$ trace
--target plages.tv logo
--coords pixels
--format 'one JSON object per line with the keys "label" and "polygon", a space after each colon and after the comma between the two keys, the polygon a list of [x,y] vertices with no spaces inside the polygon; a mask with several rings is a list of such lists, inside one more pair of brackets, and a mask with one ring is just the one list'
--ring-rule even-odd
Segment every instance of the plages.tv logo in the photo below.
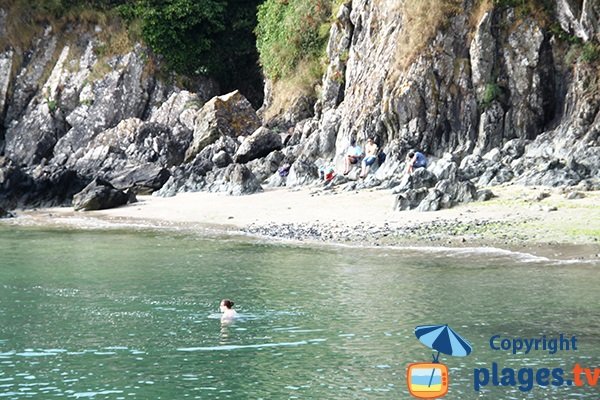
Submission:
{"label": "plages.tv logo", "polygon": [[421,343],[437,352],[432,354],[433,358],[433,362],[415,363],[409,364],[407,368],[407,384],[409,392],[413,397],[421,399],[433,399],[445,396],[448,391],[449,383],[448,367],[438,361],[440,353],[452,356],[463,357],[469,355],[472,351],[472,345],[459,335],[447,325],[424,325],[415,327],[415,334]]}

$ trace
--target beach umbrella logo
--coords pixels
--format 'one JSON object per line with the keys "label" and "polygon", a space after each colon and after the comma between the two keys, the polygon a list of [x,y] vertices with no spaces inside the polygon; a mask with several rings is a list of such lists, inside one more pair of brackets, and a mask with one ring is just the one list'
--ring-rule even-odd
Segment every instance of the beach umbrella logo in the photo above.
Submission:
{"label": "beach umbrella logo", "polygon": [[448,367],[438,361],[440,353],[451,356],[462,357],[469,355],[472,351],[472,347],[468,341],[463,338],[447,325],[424,325],[415,327],[415,334],[419,341],[434,351],[432,355],[433,361],[429,363],[413,363],[408,366],[407,371],[407,383],[410,394],[414,397],[424,399],[433,399],[445,396],[448,390],[449,382]]}

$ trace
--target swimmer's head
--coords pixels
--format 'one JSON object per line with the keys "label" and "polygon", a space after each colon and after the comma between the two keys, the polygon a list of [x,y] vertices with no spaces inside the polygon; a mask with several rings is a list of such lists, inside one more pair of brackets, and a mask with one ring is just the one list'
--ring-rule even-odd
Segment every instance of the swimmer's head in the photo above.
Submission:
{"label": "swimmer's head", "polygon": [[222,312],[223,311],[227,309],[232,309],[234,305],[234,302],[228,299],[223,299],[220,304],[220,308]]}

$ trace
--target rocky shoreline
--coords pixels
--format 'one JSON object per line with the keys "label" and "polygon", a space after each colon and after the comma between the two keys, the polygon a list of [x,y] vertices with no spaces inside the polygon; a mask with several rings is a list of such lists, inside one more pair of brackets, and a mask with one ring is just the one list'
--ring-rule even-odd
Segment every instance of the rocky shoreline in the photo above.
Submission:
{"label": "rocky shoreline", "polygon": [[444,244],[453,245],[471,243],[479,244],[483,241],[490,240],[490,235],[506,245],[513,246],[527,241],[529,237],[525,234],[518,235],[502,233],[503,229],[516,227],[519,223],[511,222],[501,222],[493,220],[476,220],[465,222],[454,220],[434,220],[414,226],[397,226],[386,224],[382,226],[376,225],[348,225],[315,223],[293,224],[295,223],[281,224],[270,223],[265,225],[253,224],[241,230],[244,232],[253,235],[278,239],[286,239],[298,241],[313,241],[354,244],[364,244],[378,246],[409,244],[439,245]]}
{"label": "rocky shoreline", "polygon": [[493,248],[533,254],[554,259],[600,261],[600,192],[588,192],[585,198],[569,200],[560,192],[536,192],[528,188],[504,187],[497,190],[499,197],[486,202],[475,202],[436,212],[393,211],[389,195],[378,190],[334,193],[304,189],[292,191],[280,189],[243,197],[236,197],[213,193],[193,193],[167,198],[141,196],[139,203],[108,210],[85,212],[76,212],[70,207],[18,211],[15,218],[0,220],[2,224],[65,227],[72,229],[157,229],[220,237],[240,235],[266,241],[301,244],[384,248],[399,247],[478,248]]}
{"label": "rocky shoreline", "polygon": [[466,223],[455,220],[433,221],[416,227],[368,226],[349,226],[314,224],[280,224],[252,225],[241,230],[243,232],[262,239],[289,241],[312,244],[345,245],[356,247],[375,247],[384,249],[389,247],[466,248],[492,248],[524,253],[559,260],[600,262],[600,246],[597,242],[585,243],[566,243],[562,241],[538,241],[535,233],[523,232],[516,229],[519,224],[488,220],[477,220]]}

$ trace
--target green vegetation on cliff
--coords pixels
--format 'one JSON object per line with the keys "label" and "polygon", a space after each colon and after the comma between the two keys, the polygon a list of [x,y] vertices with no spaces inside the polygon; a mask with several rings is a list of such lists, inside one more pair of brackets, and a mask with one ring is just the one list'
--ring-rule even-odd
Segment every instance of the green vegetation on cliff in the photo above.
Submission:
{"label": "green vegetation on cliff", "polygon": [[293,0],[289,1],[267,0],[258,9],[257,44],[263,69],[266,76],[274,80],[290,77],[295,71],[297,65],[304,60],[315,62],[323,55],[329,32],[331,11],[333,0]]}
{"label": "green vegetation on cliff", "polygon": [[170,69],[184,75],[191,76],[204,75],[214,77],[220,83],[222,91],[241,89],[256,105],[262,101],[261,78],[253,30],[256,25],[256,10],[260,0],[139,0],[122,5],[119,9],[124,17],[131,22],[135,21],[139,24],[142,38],[158,54],[162,56]]}
{"label": "green vegetation on cliff", "polygon": [[299,96],[316,97],[315,89],[323,74],[325,50],[331,26],[332,14],[342,2],[338,0],[267,0],[258,7],[258,24],[256,28],[257,46],[260,57],[260,62],[265,76],[274,82],[273,93],[273,102],[269,114],[275,114],[289,107]]}

